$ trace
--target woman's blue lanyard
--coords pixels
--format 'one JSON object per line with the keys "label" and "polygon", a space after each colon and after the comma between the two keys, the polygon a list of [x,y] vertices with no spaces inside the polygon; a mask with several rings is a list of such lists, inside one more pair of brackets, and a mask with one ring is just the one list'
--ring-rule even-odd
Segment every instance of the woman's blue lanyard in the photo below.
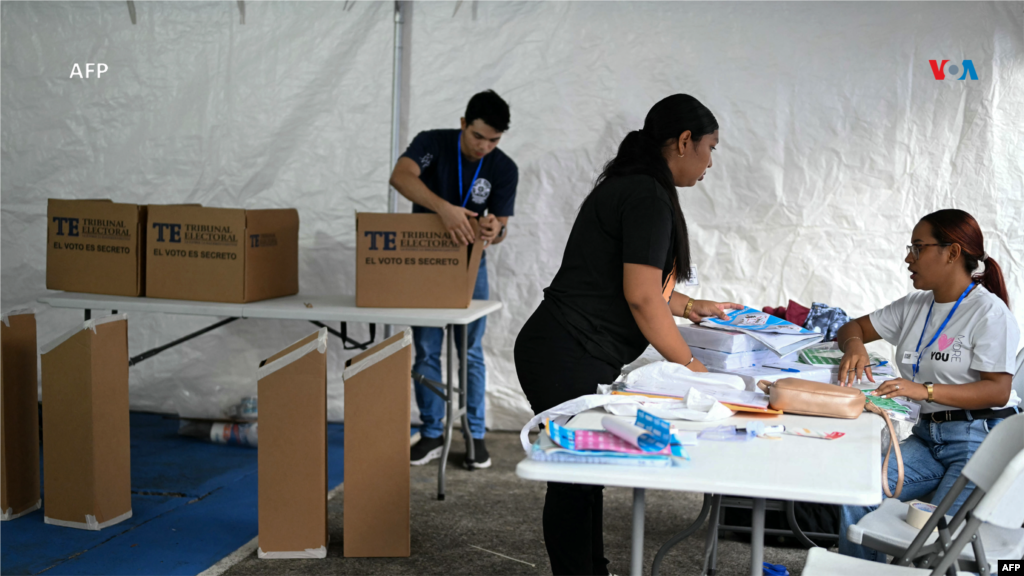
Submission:
{"label": "woman's blue lanyard", "polygon": [[459,196],[462,201],[462,207],[465,208],[471,195],[471,191],[477,180],[482,164],[483,158],[479,160],[478,165],[469,189],[468,188],[463,196],[463,183],[462,160],[462,152],[461,147],[462,133],[461,131],[457,142],[458,152],[457,150],[458,164],[459,192]]}
{"label": "woman's blue lanyard", "polygon": [[[961,303],[974,287],[976,283],[972,282],[960,296],[939,328],[925,347],[926,349],[933,345]],[[913,374],[912,381],[916,381],[916,377],[919,370],[922,359],[921,350],[921,345],[935,303],[933,298],[933,302],[929,309],[915,353],[917,353],[917,358],[913,366]]]}

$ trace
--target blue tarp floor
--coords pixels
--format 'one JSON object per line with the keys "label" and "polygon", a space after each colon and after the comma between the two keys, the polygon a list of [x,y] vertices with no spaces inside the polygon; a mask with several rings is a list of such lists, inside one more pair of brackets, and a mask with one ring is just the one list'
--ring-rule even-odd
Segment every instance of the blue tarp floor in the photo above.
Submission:
{"label": "blue tarp floor", "polygon": [[[96,532],[44,524],[42,509],[15,520],[0,523],[0,574],[126,574],[198,574],[257,536],[257,450],[253,448],[212,444],[198,439],[178,436],[178,419],[155,414],[131,413],[132,519]],[[343,424],[329,424],[328,429],[328,486],[332,488],[343,482]]]}

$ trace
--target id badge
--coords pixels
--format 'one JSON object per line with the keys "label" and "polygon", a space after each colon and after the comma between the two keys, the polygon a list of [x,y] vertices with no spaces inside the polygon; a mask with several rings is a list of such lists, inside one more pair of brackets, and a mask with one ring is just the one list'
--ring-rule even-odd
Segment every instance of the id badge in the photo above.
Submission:
{"label": "id badge", "polygon": [[917,363],[919,356],[918,352],[909,351],[905,351],[902,358],[902,363],[908,364],[912,365]]}

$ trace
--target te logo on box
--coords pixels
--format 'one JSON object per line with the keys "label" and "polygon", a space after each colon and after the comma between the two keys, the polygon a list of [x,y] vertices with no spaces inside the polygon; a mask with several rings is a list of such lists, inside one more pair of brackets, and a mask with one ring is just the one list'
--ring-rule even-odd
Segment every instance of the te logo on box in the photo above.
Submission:
{"label": "te logo on box", "polygon": [[378,250],[378,238],[380,238],[382,249],[386,251],[392,251],[396,250],[396,239],[397,233],[392,231],[383,232],[381,231],[364,231],[364,237],[370,237],[370,245],[369,250]]}
{"label": "te logo on box", "polygon": [[1024,574],[1024,560],[998,560],[998,575],[1000,576]]}
{"label": "te logo on box", "polygon": [[250,240],[250,247],[255,248],[264,247],[262,248],[277,246],[277,241],[276,234],[271,233],[269,234],[252,234],[249,236]]}

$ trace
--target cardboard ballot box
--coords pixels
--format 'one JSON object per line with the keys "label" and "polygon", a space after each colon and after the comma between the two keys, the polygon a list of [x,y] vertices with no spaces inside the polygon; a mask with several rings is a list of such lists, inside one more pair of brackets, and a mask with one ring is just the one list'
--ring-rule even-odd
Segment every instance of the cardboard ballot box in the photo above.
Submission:
{"label": "cardboard ballot box", "polygon": [[348,361],[344,374],[345,395],[344,512],[343,552],[345,557],[408,557],[410,553],[410,467],[409,463],[410,379],[412,359],[412,331],[407,329]]}
{"label": "cardboard ballot box", "polygon": [[149,205],[148,212],[145,267],[147,282],[146,297],[239,303],[250,302],[298,293],[298,212],[293,209],[257,210],[210,208],[193,205]]}
{"label": "cardboard ballot box", "polygon": [[323,328],[264,361],[258,372],[259,421],[258,466],[258,487],[259,559],[310,558],[325,558],[328,541],[327,498],[327,366],[326,362],[327,330]]}
{"label": "cardboard ballot box", "polygon": [[0,429],[0,520],[12,520],[40,508],[38,392],[36,327],[35,317],[31,310],[15,310],[3,315],[0,324]]}
{"label": "cardboard ballot box", "polygon": [[[467,308],[471,302],[484,243],[478,240],[467,247],[453,241],[444,226],[440,217],[434,214],[392,214],[360,213],[356,216],[357,239],[356,288],[356,306],[394,308]],[[476,220],[470,220],[476,234],[478,230]]]}
{"label": "cardboard ballot box", "polygon": [[114,203],[108,200],[69,200],[49,199],[47,213],[48,230],[47,239],[46,288],[56,290],[129,296],[141,296],[144,292],[144,270],[143,259],[145,236],[146,207],[133,204]]}
{"label": "cardboard ballot box", "polygon": [[44,463],[45,523],[89,530],[99,530],[132,517],[130,462],[127,326],[127,315],[123,313],[87,321],[42,347],[43,459]]}

